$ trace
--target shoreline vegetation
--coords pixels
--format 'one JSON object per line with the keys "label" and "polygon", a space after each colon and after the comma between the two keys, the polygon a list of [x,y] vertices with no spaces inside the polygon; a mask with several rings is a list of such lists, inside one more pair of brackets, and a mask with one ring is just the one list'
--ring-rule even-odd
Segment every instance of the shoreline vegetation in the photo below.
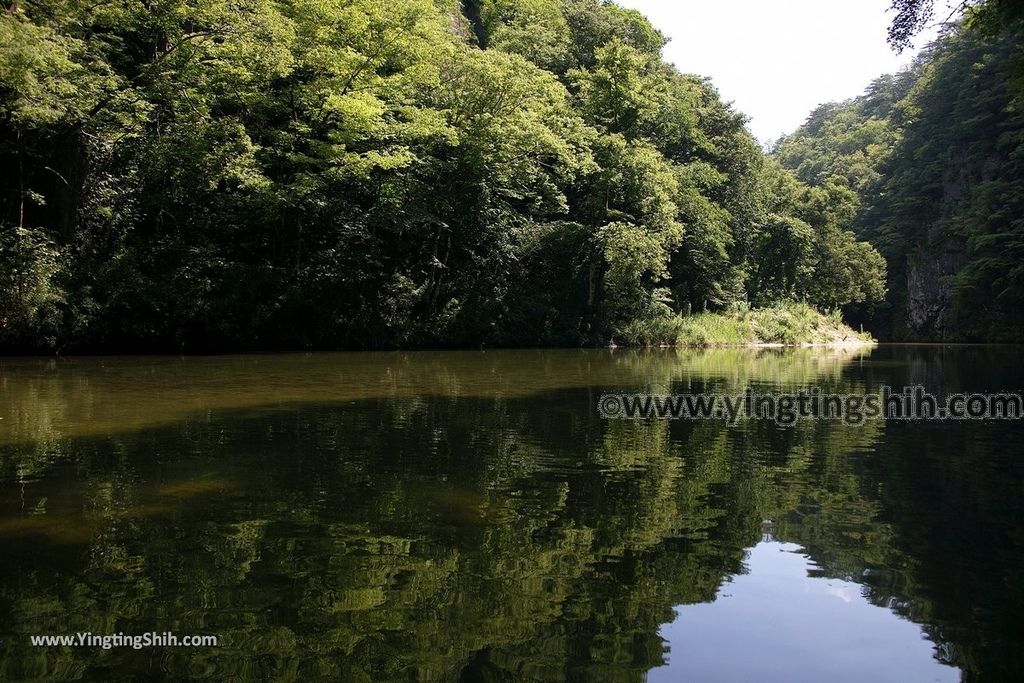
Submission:
{"label": "shoreline vegetation", "polygon": [[234,5],[212,0],[169,0],[160,12],[140,12],[128,1],[97,5],[17,3],[0,17],[0,163],[15,171],[0,181],[0,353],[219,353],[331,349],[601,347],[610,343],[793,343],[832,340],[825,324],[780,302],[797,301],[863,319],[885,299],[887,266],[881,254],[850,229],[859,197],[840,183],[804,183],[759,146],[739,113],[704,76],[682,72],[662,57],[666,39],[641,13],[601,0],[407,0],[401,3],[262,0]]}
{"label": "shoreline vegetation", "polygon": [[878,343],[869,333],[855,330],[845,323],[839,310],[827,315],[804,303],[786,303],[754,310],[744,307],[737,307],[730,311],[719,313],[700,313],[689,316],[670,315],[652,320],[637,321],[623,328],[617,338],[613,339],[612,345],[630,347],[709,348],[746,347],[761,348],[784,347],[856,347],[873,345]]}
{"label": "shoreline vegetation", "polygon": [[15,2],[0,15],[0,167],[12,170],[0,179],[0,353],[239,353],[344,349],[579,347],[843,344],[868,340],[842,324],[842,315],[886,340],[995,341],[1020,338],[1024,324],[1024,163],[1024,63],[1017,21],[993,0],[974,8],[899,75],[879,78],[860,99],[820,106],[797,132],[766,150],[750,134],[747,117],[721,98],[710,79],[678,69],[662,57],[666,39],[641,13],[601,0],[350,0],[336,4],[311,0],[168,0],[152,13],[127,0],[96,4]]}

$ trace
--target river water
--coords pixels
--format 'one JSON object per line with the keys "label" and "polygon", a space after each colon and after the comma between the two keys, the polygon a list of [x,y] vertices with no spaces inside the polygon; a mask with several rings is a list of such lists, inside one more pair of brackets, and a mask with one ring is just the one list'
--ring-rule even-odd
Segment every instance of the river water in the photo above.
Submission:
{"label": "river water", "polygon": [[[934,392],[1024,390],[1024,370],[1017,347],[884,346],[857,350],[509,351],[0,360],[0,680],[547,681],[806,680],[937,681],[1024,677],[1024,424],[1019,421],[869,420],[859,425],[807,420],[786,427],[767,420],[608,420],[598,413],[598,399],[607,392],[724,393],[786,391],[808,387],[848,395],[919,384]],[[32,646],[31,635],[216,634],[217,648]]]}

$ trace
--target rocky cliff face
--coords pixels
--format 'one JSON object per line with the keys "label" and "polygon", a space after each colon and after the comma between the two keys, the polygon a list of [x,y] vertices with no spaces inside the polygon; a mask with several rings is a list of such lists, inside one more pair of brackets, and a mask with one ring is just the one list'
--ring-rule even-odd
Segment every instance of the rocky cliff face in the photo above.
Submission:
{"label": "rocky cliff face", "polygon": [[965,262],[966,248],[960,241],[951,240],[945,247],[922,246],[918,251],[908,257],[907,272],[907,287],[905,313],[908,336],[915,339],[953,339],[956,335],[953,302],[954,293],[951,278]]}
{"label": "rocky cliff face", "polygon": [[949,233],[949,222],[969,191],[972,177],[968,156],[963,149],[949,151],[943,186],[939,218],[926,227],[922,243],[907,256],[905,316],[904,324],[906,335],[912,339],[944,340],[956,338],[953,277],[967,262],[967,246],[962,239]]}

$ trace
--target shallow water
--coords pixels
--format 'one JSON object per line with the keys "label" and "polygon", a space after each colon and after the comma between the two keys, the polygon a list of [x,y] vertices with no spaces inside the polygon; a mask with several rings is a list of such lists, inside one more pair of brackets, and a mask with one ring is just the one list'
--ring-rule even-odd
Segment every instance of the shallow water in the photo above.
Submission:
{"label": "shallow water", "polygon": [[[0,680],[460,680],[464,681],[859,680],[948,680],[1024,675],[1024,463],[1024,424],[1013,422],[870,421],[857,427],[822,421],[780,427],[769,421],[605,421],[596,403],[605,391],[742,392],[812,387],[845,394],[921,384],[932,391],[1020,391],[1024,374],[1016,347],[884,346],[870,350],[552,351],[338,354],[198,358],[6,359],[0,368]],[[31,647],[30,634],[140,634],[153,631],[220,636],[219,648],[133,648]]]}

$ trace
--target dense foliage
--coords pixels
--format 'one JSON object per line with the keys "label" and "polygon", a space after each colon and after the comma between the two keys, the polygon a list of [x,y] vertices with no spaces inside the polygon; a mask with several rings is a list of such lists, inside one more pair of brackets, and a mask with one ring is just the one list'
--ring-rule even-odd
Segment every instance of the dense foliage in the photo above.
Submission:
{"label": "dense foliage", "polygon": [[983,13],[950,30],[919,57],[910,69],[894,77],[879,78],[862,96],[848,102],[824,105],[814,112],[803,127],[776,147],[776,157],[803,181],[822,188],[835,185],[855,190],[861,203],[853,226],[859,236],[877,247],[888,259],[889,305],[877,313],[874,326],[883,338],[986,340],[1019,340],[1024,323],[1024,89],[1017,77],[1023,54],[1020,23],[994,26],[979,22],[989,16]]}
{"label": "dense foliage", "polygon": [[936,7],[935,0],[892,0],[890,11],[894,14],[888,32],[888,41],[895,50],[901,51],[911,46],[915,37],[929,27],[944,20],[948,23],[958,16],[968,16],[973,23],[983,29],[989,31],[1019,24],[1024,18],[1024,4],[1017,0],[947,0],[945,10]]}
{"label": "dense foliage", "polygon": [[234,349],[454,344],[574,344],[604,342],[635,325],[710,310],[796,299],[828,310],[884,295],[884,261],[847,229],[857,207],[855,192],[835,182],[808,187],[764,155],[734,112],[704,79],[680,73],[660,59],[664,38],[639,14],[599,0],[403,0],[167,0],[84,3],[21,0],[0,13],[0,154],[6,170],[0,188],[0,345],[7,349]]}

